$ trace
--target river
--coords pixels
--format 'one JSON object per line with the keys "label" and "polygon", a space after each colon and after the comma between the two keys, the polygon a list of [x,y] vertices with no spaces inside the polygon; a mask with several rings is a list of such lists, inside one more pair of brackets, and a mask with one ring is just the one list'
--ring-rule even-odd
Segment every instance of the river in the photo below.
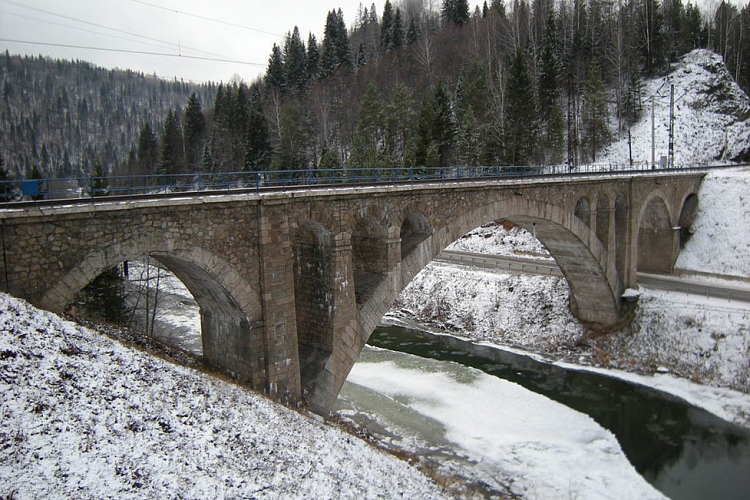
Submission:
{"label": "river", "polygon": [[[750,487],[750,432],[665,393],[598,374],[568,369],[527,356],[446,336],[398,326],[381,326],[374,332],[341,393],[335,411],[365,428],[384,443],[405,448],[438,465],[445,471],[463,476],[472,487],[486,496],[501,493],[540,498],[559,495],[585,497],[637,498],[642,496],[625,465],[604,463],[615,458],[606,437],[598,434],[598,425],[612,433],[635,470],[661,493],[673,499],[746,498]],[[589,416],[597,425],[569,415],[556,406],[537,401],[537,396]],[[519,476],[518,484],[503,478]],[[534,394],[519,397],[521,390]]]}

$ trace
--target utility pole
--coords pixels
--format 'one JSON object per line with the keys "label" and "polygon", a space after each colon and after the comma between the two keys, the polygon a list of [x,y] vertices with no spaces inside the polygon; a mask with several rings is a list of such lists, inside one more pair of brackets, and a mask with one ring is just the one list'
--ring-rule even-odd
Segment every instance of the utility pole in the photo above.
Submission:
{"label": "utility pole", "polygon": [[652,94],[651,99],[651,158],[651,168],[655,169],[655,128],[654,105],[654,97]]}
{"label": "utility pole", "polygon": [[628,129],[628,139],[629,159],[629,164],[632,169],[633,164],[632,153],[632,142],[631,131],[632,130]]}
{"label": "utility pole", "polygon": [[670,88],[670,107],[669,130],[669,148],[668,153],[669,157],[668,162],[668,167],[673,169],[674,165],[674,124],[675,120],[674,111],[674,84],[672,84]]}

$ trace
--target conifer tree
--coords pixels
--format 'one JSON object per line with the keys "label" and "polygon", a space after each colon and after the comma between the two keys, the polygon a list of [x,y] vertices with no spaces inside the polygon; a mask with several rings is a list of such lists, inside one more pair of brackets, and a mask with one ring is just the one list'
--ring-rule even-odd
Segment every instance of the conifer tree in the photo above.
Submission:
{"label": "conifer tree", "polygon": [[307,60],[308,80],[308,84],[310,84],[316,80],[319,72],[320,56],[320,50],[315,36],[311,32],[308,37],[307,48]]}
{"label": "conifer tree", "polygon": [[185,159],[186,169],[190,172],[196,172],[200,169],[201,163],[201,154],[205,137],[206,123],[205,117],[201,109],[201,105],[194,91],[190,96],[185,110],[183,124],[183,133],[185,148]]}
{"label": "conifer tree", "polygon": [[583,115],[583,129],[584,151],[590,154],[589,158],[592,162],[596,162],[596,152],[610,140],[611,136],[607,122],[607,112],[606,91],[605,87],[598,64],[594,61],[589,68],[589,75],[585,87],[584,99],[586,104]]}
{"label": "conifer tree", "polygon": [[259,91],[254,98],[254,104],[250,113],[247,139],[246,154],[244,164],[245,170],[256,171],[268,169],[271,163],[272,149],[270,143],[270,134],[267,120],[263,111]]}
{"label": "conifer tree", "polygon": [[352,69],[352,62],[350,53],[348,36],[342,12],[339,8],[339,12],[331,11],[328,14],[324,31],[324,37],[322,45],[322,51],[320,63],[320,78],[323,79],[327,78],[340,68],[348,71]]}
{"label": "conifer tree", "polygon": [[139,137],[137,157],[138,169],[137,174],[148,174],[155,173],[158,157],[158,144],[157,139],[151,128],[150,124],[146,122],[141,130]]}
{"label": "conifer tree", "polygon": [[504,162],[510,165],[528,165],[531,161],[537,137],[536,105],[530,77],[523,51],[519,48],[517,49],[510,68],[510,74],[507,87],[507,99],[504,140]]}
{"label": "conifer tree", "polygon": [[470,17],[470,11],[468,3],[468,0],[443,0],[442,15],[445,22],[454,24],[458,26],[461,26],[469,22]]}
{"label": "conifer tree", "polygon": [[162,138],[161,153],[159,165],[159,173],[166,174],[176,174],[184,172],[184,146],[182,134],[180,126],[174,111],[170,109],[164,123],[164,132]]}
{"label": "conifer tree", "polygon": [[383,53],[393,50],[393,42],[392,38],[393,32],[392,30],[393,26],[393,9],[390,0],[386,0],[383,11],[382,19],[380,25],[380,46]]}
{"label": "conifer tree", "polygon": [[447,89],[442,79],[438,81],[435,90],[435,113],[433,129],[433,137],[438,149],[439,161],[440,165],[451,165],[454,157],[454,153],[456,130],[456,126],[451,99]]}
{"label": "conifer tree", "polygon": [[283,57],[284,79],[289,90],[300,92],[304,91],[307,86],[309,70],[307,62],[306,48],[300,37],[299,29],[295,26],[293,32],[287,35],[283,53]]}
{"label": "conifer tree", "polygon": [[[286,74],[284,68],[284,64],[282,50],[278,45],[274,44],[272,50],[265,76],[265,81],[268,86],[281,92],[285,91],[287,87]],[[218,92],[216,101],[218,105],[219,99]]]}
{"label": "conifer tree", "polygon": [[409,45],[416,43],[419,38],[419,29],[416,23],[414,18],[411,18],[409,24],[406,34],[406,44]]}
{"label": "conifer tree", "polygon": [[392,41],[391,41],[393,49],[396,50],[403,46],[405,33],[404,33],[403,19],[402,18],[401,10],[398,6],[395,11],[392,29]]}

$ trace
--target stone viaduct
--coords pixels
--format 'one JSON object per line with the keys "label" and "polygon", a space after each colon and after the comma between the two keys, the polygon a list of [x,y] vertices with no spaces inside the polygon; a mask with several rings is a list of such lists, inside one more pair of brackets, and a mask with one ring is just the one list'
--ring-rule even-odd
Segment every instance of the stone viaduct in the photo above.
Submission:
{"label": "stone viaduct", "polygon": [[147,255],[163,263],[188,287],[200,307],[204,359],[274,399],[289,405],[306,405],[317,413],[327,415],[367,339],[404,287],[449,244],[480,225],[504,218],[534,233],[553,255],[570,285],[572,312],[583,321],[605,329],[621,322],[627,308],[621,296],[625,288],[635,286],[636,271],[671,272],[685,229],[691,225],[703,172],[582,178],[564,178],[289,191],[281,193],[206,195],[183,198],[0,210],[1,245],[0,289],[53,312],[63,312],[81,290],[107,268]]}

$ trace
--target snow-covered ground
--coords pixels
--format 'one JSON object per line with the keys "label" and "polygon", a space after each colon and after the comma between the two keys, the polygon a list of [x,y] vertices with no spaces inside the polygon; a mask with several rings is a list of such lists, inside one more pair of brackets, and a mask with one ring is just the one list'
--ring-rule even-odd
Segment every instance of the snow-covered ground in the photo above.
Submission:
{"label": "snow-covered ground", "polygon": [[271,402],[247,390],[141,352],[0,293],[0,497],[20,499],[47,498],[441,498],[447,496],[414,467],[328,425]]}

